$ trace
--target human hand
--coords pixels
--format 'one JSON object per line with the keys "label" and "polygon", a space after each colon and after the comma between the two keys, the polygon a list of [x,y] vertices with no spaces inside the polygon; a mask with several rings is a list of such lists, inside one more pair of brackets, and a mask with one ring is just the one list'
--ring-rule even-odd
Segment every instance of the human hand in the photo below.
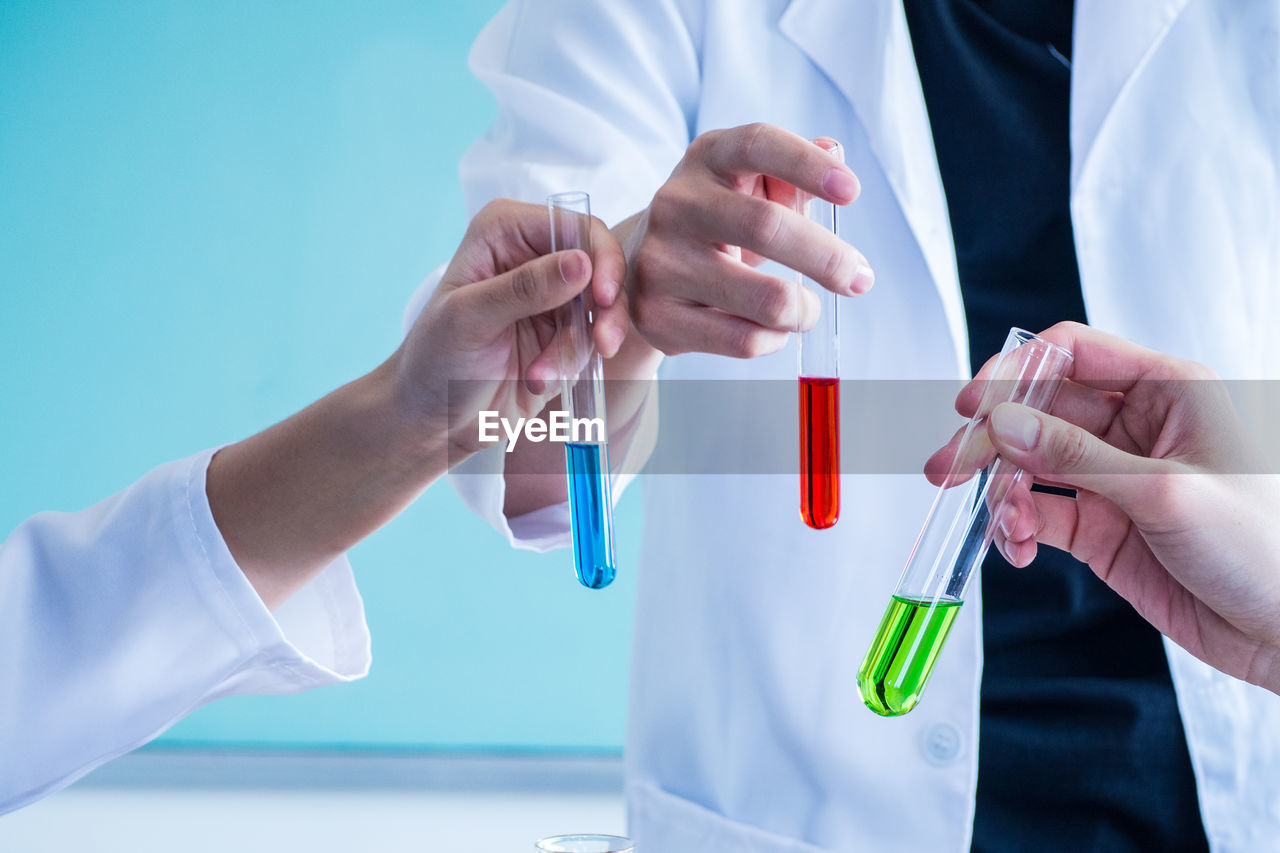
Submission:
{"label": "human hand", "polygon": [[[1085,563],[1155,627],[1198,658],[1227,673],[1280,693],[1280,494],[1280,482],[1247,433],[1221,381],[1206,367],[1152,351],[1073,322],[1053,326],[1042,336],[1073,351],[1075,363],[1049,415],[1008,402],[993,409],[987,432],[998,454],[1044,484],[1076,488],[1076,498],[1019,489],[1000,523],[995,541],[1011,564],[1026,567],[1035,555],[1038,542],[1065,550]],[[991,363],[958,396],[956,409],[968,418],[976,410]],[[936,484],[945,477],[955,451],[955,441],[930,458],[925,471]]]}
{"label": "human hand", "polygon": [[807,289],[754,268],[772,259],[845,296],[865,293],[875,278],[862,253],[799,213],[798,192],[843,205],[854,201],[860,184],[850,169],[814,143],[765,123],[703,133],[691,143],[685,155],[644,213],[626,227],[628,274],[626,296],[636,329],[652,346],[668,354],[697,351],[747,358],[774,352],[784,347],[789,332],[812,328],[819,313],[818,299]]}
{"label": "human hand", "polygon": [[507,418],[535,416],[559,390],[553,310],[590,286],[594,312],[594,337],[597,348],[606,359],[618,351],[629,325],[624,303],[617,299],[626,265],[620,246],[605,225],[593,217],[591,227],[592,256],[578,249],[550,254],[550,225],[546,207],[501,199],[485,206],[472,221],[449,267],[394,359],[399,396],[406,407],[430,425],[427,429],[447,431],[451,462],[478,450],[478,411],[492,410]]}

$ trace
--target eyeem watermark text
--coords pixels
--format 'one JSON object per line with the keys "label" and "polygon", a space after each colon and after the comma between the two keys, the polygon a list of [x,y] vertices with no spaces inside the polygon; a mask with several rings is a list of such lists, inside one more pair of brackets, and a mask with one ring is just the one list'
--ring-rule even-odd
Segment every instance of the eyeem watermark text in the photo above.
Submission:
{"label": "eyeem watermark text", "polygon": [[515,419],[514,423],[493,410],[483,410],[479,412],[478,431],[478,441],[483,444],[500,442],[504,436],[508,440],[507,453],[512,453],[521,435],[530,442],[538,443],[547,440],[555,442],[597,443],[606,441],[604,418],[571,418],[566,411],[551,411],[549,421],[536,417]]}

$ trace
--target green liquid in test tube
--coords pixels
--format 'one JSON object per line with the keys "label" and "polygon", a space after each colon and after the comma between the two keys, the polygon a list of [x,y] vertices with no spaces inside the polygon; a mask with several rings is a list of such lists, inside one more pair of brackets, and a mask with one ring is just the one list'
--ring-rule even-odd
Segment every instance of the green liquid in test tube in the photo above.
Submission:
{"label": "green liquid in test tube", "polygon": [[992,409],[1004,402],[1017,402],[1047,412],[1073,360],[1068,350],[1020,329],[1012,329],[987,382],[977,410],[960,439],[952,467],[938,494],[857,676],[859,692],[867,707],[881,716],[900,716],[916,707],[959,615],[967,586],[993,540],[994,529],[1014,488],[1025,488],[1021,470],[996,456],[987,434],[986,421]]}

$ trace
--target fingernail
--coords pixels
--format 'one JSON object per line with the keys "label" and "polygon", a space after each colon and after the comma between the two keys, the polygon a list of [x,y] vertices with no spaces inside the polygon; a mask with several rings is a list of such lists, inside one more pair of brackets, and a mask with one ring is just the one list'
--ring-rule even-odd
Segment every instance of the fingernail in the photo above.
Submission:
{"label": "fingernail", "polygon": [[586,262],[583,253],[575,250],[561,254],[558,263],[562,279],[567,283],[576,283],[580,281],[586,272]]}
{"label": "fingernail", "polygon": [[1001,404],[993,410],[990,420],[992,429],[998,438],[1011,446],[1029,451],[1035,447],[1040,430],[1039,420],[1025,407],[1009,404]]}
{"label": "fingernail", "polygon": [[832,168],[827,171],[822,184],[824,191],[827,195],[836,199],[843,199],[852,200],[856,190],[856,182],[852,175],[844,169]]}
{"label": "fingernail", "polygon": [[865,261],[860,261],[856,267],[853,281],[851,287],[854,293],[860,294],[869,291],[874,284],[875,278],[874,272],[871,268]]}

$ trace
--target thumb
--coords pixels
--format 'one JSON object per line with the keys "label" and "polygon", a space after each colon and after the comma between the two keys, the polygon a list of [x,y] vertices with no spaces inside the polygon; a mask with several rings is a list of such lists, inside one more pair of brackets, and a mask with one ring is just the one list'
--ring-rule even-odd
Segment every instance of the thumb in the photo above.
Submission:
{"label": "thumb", "polygon": [[988,431],[998,454],[1034,476],[1093,492],[1111,501],[1130,516],[1148,493],[1146,476],[1164,472],[1159,461],[1121,451],[1086,430],[1061,419],[1016,403],[1002,403],[993,410],[989,418]]}
{"label": "thumb", "polygon": [[522,319],[551,310],[567,302],[583,291],[590,281],[591,269],[590,257],[582,250],[568,250],[536,258],[489,279],[460,286],[458,296],[462,299],[469,322],[494,330],[502,328]]}

